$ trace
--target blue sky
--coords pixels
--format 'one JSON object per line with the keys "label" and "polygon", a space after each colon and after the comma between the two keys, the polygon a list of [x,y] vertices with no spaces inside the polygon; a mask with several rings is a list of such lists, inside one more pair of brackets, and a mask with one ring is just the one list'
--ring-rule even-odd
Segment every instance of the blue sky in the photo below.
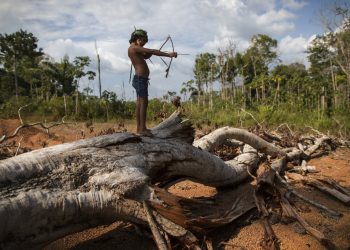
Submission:
{"label": "blue sky", "polygon": [[[39,40],[39,46],[57,62],[67,53],[73,61],[74,56],[89,56],[92,60],[91,68],[96,69],[95,39],[97,43],[101,60],[103,89],[116,92],[121,97],[122,86],[125,82],[125,94],[128,99],[134,99],[134,92],[129,82],[130,61],[127,56],[128,41],[135,26],[147,30],[150,38],[146,47],[158,49],[169,33],[172,36],[176,50],[180,53],[189,53],[189,56],[180,56],[174,60],[170,72],[169,77],[165,80],[165,72],[166,66],[157,58],[152,57],[153,64],[149,63],[151,73],[150,98],[163,96],[167,91],[179,91],[183,82],[193,79],[193,67],[196,54],[207,52],[216,53],[218,49],[227,47],[229,41],[233,41],[237,46],[237,51],[242,51],[246,49],[252,36],[259,33],[268,35],[278,40],[279,44],[278,51],[283,63],[299,62],[308,64],[305,52],[309,42],[318,34],[323,34],[323,28],[320,21],[319,10],[335,1],[317,0],[175,0],[107,0],[103,1],[91,0],[78,1],[64,0],[0,0],[0,33],[13,33],[21,28],[33,33]],[[85,80],[81,82],[81,88],[89,86],[97,93],[97,81],[91,82]],[[168,45],[163,49],[170,50]]]}

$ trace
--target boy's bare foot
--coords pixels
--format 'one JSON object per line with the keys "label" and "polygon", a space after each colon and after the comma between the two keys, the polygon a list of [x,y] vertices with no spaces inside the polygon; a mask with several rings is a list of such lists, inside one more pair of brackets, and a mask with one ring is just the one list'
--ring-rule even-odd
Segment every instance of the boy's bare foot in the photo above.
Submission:
{"label": "boy's bare foot", "polygon": [[151,130],[147,129],[145,130],[140,130],[138,134],[141,136],[146,136],[151,137],[152,135]]}

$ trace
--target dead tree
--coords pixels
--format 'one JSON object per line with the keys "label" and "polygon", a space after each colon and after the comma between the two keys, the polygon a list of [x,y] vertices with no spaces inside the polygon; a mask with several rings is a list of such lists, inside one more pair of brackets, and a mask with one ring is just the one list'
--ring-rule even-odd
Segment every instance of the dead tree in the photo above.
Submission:
{"label": "dead tree", "polygon": [[[159,249],[170,249],[172,243],[169,237],[176,239],[189,248],[199,249],[198,238],[209,230],[231,222],[255,207],[261,212],[266,231],[266,241],[275,244],[273,232],[267,220],[268,213],[264,201],[266,184],[277,188],[281,195],[281,204],[287,212],[297,218],[288,202],[282,176],[286,163],[311,152],[299,150],[287,152],[242,129],[222,128],[194,143],[194,129],[188,120],[183,120],[175,113],[152,130],[153,137],[141,137],[131,133],[116,133],[59,145],[29,152],[0,162],[0,247],[7,249],[19,249],[25,246],[39,247],[58,238],[87,228],[122,220],[150,228]],[[180,198],[167,192],[164,187],[183,178],[187,178],[206,185],[219,188],[228,187],[225,192],[219,192],[215,201]],[[208,151],[228,139],[236,139],[246,144],[242,147],[241,154],[232,160],[225,162]],[[258,185],[254,186],[246,181],[258,168],[262,153],[271,157],[271,163],[269,167],[257,173]],[[310,229],[308,230],[320,240],[327,241],[323,236]]]}

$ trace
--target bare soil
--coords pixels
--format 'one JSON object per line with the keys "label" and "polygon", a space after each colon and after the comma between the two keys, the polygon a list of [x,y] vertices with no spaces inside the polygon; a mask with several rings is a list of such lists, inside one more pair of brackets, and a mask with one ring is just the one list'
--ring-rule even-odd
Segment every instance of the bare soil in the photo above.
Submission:
{"label": "bare soil", "polygon": [[[43,249],[156,249],[152,239],[147,232],[128,223],[118,221],[112,224],[89,229],[75,234],[70,235],[49,244]],[[63,143],[107,133],[127,131],[134,132],[136,127],[132,124],[125,124],[121,122],[116,124],[104,123],[90,125],[85,123],[61,125],[50,129],[50,134],[46,134],[40,127],[31,127],[23,129],[14,140],[7,141],[8,149],[0,149],[0,154],[5,153],[14,155],[20,141],[20,148],[31,150]],[[334,218],[315,208],[295,198],[294,203],[300,215],[311,225],[325,234],[335,245],[337,249],[350,249],[350,207],[312,188],[298,184],[293,187],[307,197],[343,214],[342,218]],[[215,249],[261,249],[260,242],[263,236],[263,229],[256,217],[256,211],[252,212],[226,226],[213,232],[209,235]],[[339,148],[328,155],[321,158],[311,160],[308,164],[316,167],[320,172],[316,174],[332,178],[350,190],[350,148]],[[306,233],[298,223],[283,224],[278,222],[272,226],[280,241],[280,249],[325,249],[316,239]],[[210,197],[216,195],[216,189],[186,180],[169,188],[170,192],[183,197]],[[0,137],[5,134],[10,136],[20,124],[18,120],[0,120]]]}

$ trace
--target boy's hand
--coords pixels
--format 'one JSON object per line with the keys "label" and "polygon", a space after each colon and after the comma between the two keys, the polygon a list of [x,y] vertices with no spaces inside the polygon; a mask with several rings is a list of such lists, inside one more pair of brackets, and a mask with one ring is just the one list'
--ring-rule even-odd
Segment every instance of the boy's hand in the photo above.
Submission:
{"label": "boy's hand", "polygon": [[177,52],[172,52],[171,54],[170,52],[170,57],[173,57],[177,58]]}

